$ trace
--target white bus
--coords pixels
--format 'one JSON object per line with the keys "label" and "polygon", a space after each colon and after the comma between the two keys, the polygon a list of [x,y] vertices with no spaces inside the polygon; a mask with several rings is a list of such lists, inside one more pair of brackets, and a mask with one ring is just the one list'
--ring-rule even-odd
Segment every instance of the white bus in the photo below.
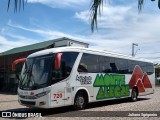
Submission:
{"label": "white bus", "polygon": [[86,104],[92,102],[107,100],[125,98],[129,98],[133,101],[137,101],[137,96],[146,95],[154,93],[155,83],[155,73],[153,63],[147,60],[139,59],[129,56],[107,51],[99,51],[87,48],[73,47],[62,47],[58,48],[54,48],[41,51],[29,55],[24,63],[21,73],[19,82],[18,93],[18,97],[19,103],[26,106],[42,108],[53,108],[57,107],[73,105],[77,109],[81,109],[85,108]]}

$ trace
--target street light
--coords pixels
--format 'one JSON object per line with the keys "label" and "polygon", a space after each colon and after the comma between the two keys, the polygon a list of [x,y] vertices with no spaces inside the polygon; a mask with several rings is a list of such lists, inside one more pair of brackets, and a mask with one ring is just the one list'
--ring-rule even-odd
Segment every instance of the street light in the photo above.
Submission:
{"label": "street light", "polygon": [[134,52],[135,54],[134,50],[134,46],[138,46],[138,44],[136,43],[132,43],[132,54],[133,58],[135,55]]}
{"label": "street light", "polygon": [[137,49],[134,54],[134,56],[137,54],[138,50],[141,50],[139,49]]}

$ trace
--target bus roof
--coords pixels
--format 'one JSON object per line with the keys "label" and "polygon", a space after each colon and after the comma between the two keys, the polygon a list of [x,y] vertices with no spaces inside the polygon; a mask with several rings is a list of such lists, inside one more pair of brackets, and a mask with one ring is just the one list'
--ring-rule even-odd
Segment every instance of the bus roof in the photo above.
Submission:
{"label": "bus roof", "polygon": [[108,56],[113,57],[126,59],[138,61],[148,62],[153,63],[152,61],[146,59],[134,57],[120,53],[106,50],[100,50],[88,48],[78,47],[59,47],[55,48],[52,48],[43,50],[33,53],[32,54],[28,56],[28,58],[41,56],[54,53],[61,52],[68,52],[66,51],[71,52],[80,52],[93,54],[100,55]]}

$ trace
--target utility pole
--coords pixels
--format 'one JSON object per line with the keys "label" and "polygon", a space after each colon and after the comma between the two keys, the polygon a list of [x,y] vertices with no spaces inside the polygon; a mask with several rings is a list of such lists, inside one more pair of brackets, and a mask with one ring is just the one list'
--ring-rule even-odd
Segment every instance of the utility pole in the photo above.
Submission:
{"label": "utility pole", "polygon": [[138,46],[138,44],[136,43],[132,43],[132,56],[134,57],[135,56],[134,51],[134,46]]}

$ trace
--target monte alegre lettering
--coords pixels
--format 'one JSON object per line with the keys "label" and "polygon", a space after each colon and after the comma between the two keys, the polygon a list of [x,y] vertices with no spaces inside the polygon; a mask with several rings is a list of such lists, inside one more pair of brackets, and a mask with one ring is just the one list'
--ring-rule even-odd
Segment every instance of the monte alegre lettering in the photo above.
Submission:
{"label": "monte alegre lettering", "polygon": [[95,81],[93,85],[95,87],[100,87],[96,97],[96,99],[101,99],[112,98],[116,98],[125,97],[130,95],[130,90],[129,92],[130,87],[129,84],[125,84],[125,75],[115,74],[104,74],[106,75],[101,74],[97,74]]}

